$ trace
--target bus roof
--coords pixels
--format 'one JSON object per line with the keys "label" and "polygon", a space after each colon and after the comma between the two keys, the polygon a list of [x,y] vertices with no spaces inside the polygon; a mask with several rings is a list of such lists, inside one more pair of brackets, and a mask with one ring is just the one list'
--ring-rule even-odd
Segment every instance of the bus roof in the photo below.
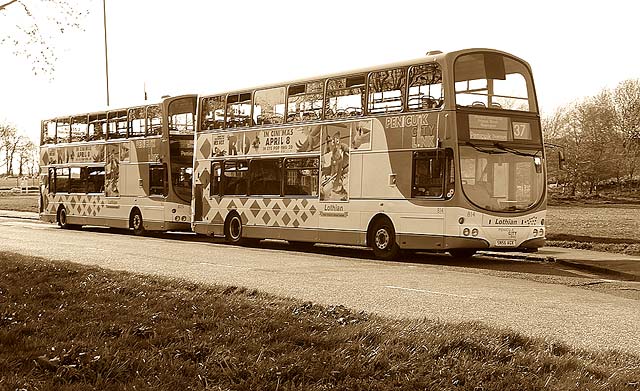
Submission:
{"label": "bus roof", "polygon": [[266,84],[255,86],[247,86],[246,88],[229,90],[212,93],[199,94],[200,97],[206,97],[223,95],[231,93],[238,93],[247,92],[252,90],[265,89],[284,86],[294,84],[300,84],[306,82],[331,78],[347,75],[358,74],[365,74],[376,70],[407,66],[423,63],[434,62],[438,62],[442,64],[452,61],[460,55],[468,53],[479,52],[489,52],[503,55],[514,58],[523,63],[524,63],[530,71],[530,65],[522,59],[507,52],[488,48],[470,48],[450,52],[432,51],[427,52],[425,57],[371,66],[363,68],[354,69],[298,79]]}
{"label": "bus roof", "polygon": [[76,113],[68,115],[63,115],[47,118],[41,121],[42,122],[84,116],[105,114],[109,112],[113,112],[122,111],[149,106],[153,106],[161,104],[167,100],[172,100],[180,98],[189,97],[196,97],[196,94],[184,94],[180,95],[172,96],[167,96],[163,97],[160,101],[156,102],[146,103],[124,107],[114,108],[108,108],[103,110],[99,110],[88,112],[84,112]]}

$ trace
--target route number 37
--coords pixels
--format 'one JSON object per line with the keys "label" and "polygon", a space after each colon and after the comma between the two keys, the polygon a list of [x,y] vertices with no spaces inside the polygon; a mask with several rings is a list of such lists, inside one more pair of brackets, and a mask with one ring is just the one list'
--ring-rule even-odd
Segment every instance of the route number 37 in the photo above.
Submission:
{"label": "route number 37", "polygon": [[531,128],[529,123],[515,122],[513,122],[512,126],[514,139],[525,140],[531,140]]}

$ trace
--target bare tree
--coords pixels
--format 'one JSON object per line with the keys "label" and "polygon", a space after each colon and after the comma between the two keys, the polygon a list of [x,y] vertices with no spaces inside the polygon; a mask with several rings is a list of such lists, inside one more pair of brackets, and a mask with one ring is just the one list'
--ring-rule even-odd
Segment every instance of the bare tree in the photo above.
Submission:
{"label": "bare tree", "polygon": [[11,124],[0,124],[0,150],[4,155],[4,159],[0,161],[0,167],[5,167],[5,175],[11,175],[13,171],[13,162],[17,148],[24,138],[24,136],[18,134],[16,127]]}
{"label": "bare tree", "polygon": [[21,142],[17,147],[18,171],[18,175],[22,177],[27,174],[31,176],[34,175],[35,171],[36,162],[38,161],[38,148],[30,139],[26,138],[22,138]]}
{"label": "bare tree", "polygon": [[555,148],[560,148],[557,152],[561,150],[564,154],[566,145],[566,134],[568,125],[569,117],[568,113],[570,109],[567,107],[559,107],[552,115],[544,117],[541,120],[547,153],[546,152],[547,159],[548,179],[558,185],[564,185],[568,183],[567,170],[560,170],[560,164],[559,153],[550,153],[556,152]]}
{"label": "bare tree", "polygon": [[617,141],[613,123],[614,117],[610,92],[604,89],[599,95],[586,100],[575,107],[572,118],[576,136],[580,139],[581,148],[578,152],[579,175],[584,183],[588,184],[590,194],[597,190],[597,185],[600,181],[612,177],[619,166],[615,164],[618,159],[616,148]]}
{"label": "bare tree", "polygon": [[597,186],[601,181],[618,176],[620,172],[618,163],[620,158],[619,139],[614,127],[615,116],[610,92],[604,89],[600,94],[556,111],[552,116],[545,118],[542,122],[547,142],[562,145],[567,158],[564,175],[558,172],[554,173],[568,185],[570,195],[575,195],[576,191],[586,185],[590,193],[597,192]]}
{"label": "bare tree", "polygon": [[69,30],[81,29],[81,20],[89,12],[79,10],[79,5],[70,0],[0,0],[0,27],[12,29],[7,31],[0,31],[0,46],[11,46],[15,54],[26,57],[31,63],[34,74],[45,74],[51,77],[54,73],[57,57],[54,43],[58,37]]}
{"label": "bare tree", "polygon": [[621,139],[621,145],[623,154],[623,158],[620,162],[631,181],[640,162],[640,79],[622,81],[614,91],[613,98],[613,102],[615,113],[615,125]]}

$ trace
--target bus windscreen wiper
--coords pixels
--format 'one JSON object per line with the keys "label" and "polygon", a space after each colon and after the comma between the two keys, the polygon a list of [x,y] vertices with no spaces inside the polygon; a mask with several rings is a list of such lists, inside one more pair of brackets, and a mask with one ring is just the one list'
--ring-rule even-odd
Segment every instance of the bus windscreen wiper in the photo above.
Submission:
{"label": "bus windscreen wiper", "polygon": [[467,141],[465,145],[469,146],[480,152],[490,154],[503,154],[506,152],[510,152],[499,147],[498,149],[502,149],[498,151],[493,149],[486,149],[479,146],[471,142]]}
{"label": "bus windscreen wiper", "polygon": [[498,142],[494,142],[494,146],[499,149],[503,151],[512,153],[519,156],[532,157],[534,158],[537,157],[540,150],[537,150],[534,154],[521,151],[520,150],[504,146],[504,145]]}

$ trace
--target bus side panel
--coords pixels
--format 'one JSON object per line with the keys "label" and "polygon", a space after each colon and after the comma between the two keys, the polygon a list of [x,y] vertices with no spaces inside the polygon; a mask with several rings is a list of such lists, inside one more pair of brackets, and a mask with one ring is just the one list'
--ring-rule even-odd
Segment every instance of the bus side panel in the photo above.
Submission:
{"label": "bus side panel", "polygon": [[123,163],[120,166],[120,193],[122,196],[139,197],[145,197],[144,180],[148,178],[149,173],[147,164],[146,170],[142,169],[142,165]]}
{"label": "bus side panel", "polygon": [[[367,199],[403,199],[402,191],[410,188],[411,178],[411,172],[406,173],[407,167],[411,167],[411,156],[410,152],[395,152],[393,158],[396,163],[396,171],[393,170],[390,160],[390,155],[383,153],[371,153],[362,156],[362,165],[368,168],[362,171],[362,198]],[[399,169],[403,166],[403,170]]]}

